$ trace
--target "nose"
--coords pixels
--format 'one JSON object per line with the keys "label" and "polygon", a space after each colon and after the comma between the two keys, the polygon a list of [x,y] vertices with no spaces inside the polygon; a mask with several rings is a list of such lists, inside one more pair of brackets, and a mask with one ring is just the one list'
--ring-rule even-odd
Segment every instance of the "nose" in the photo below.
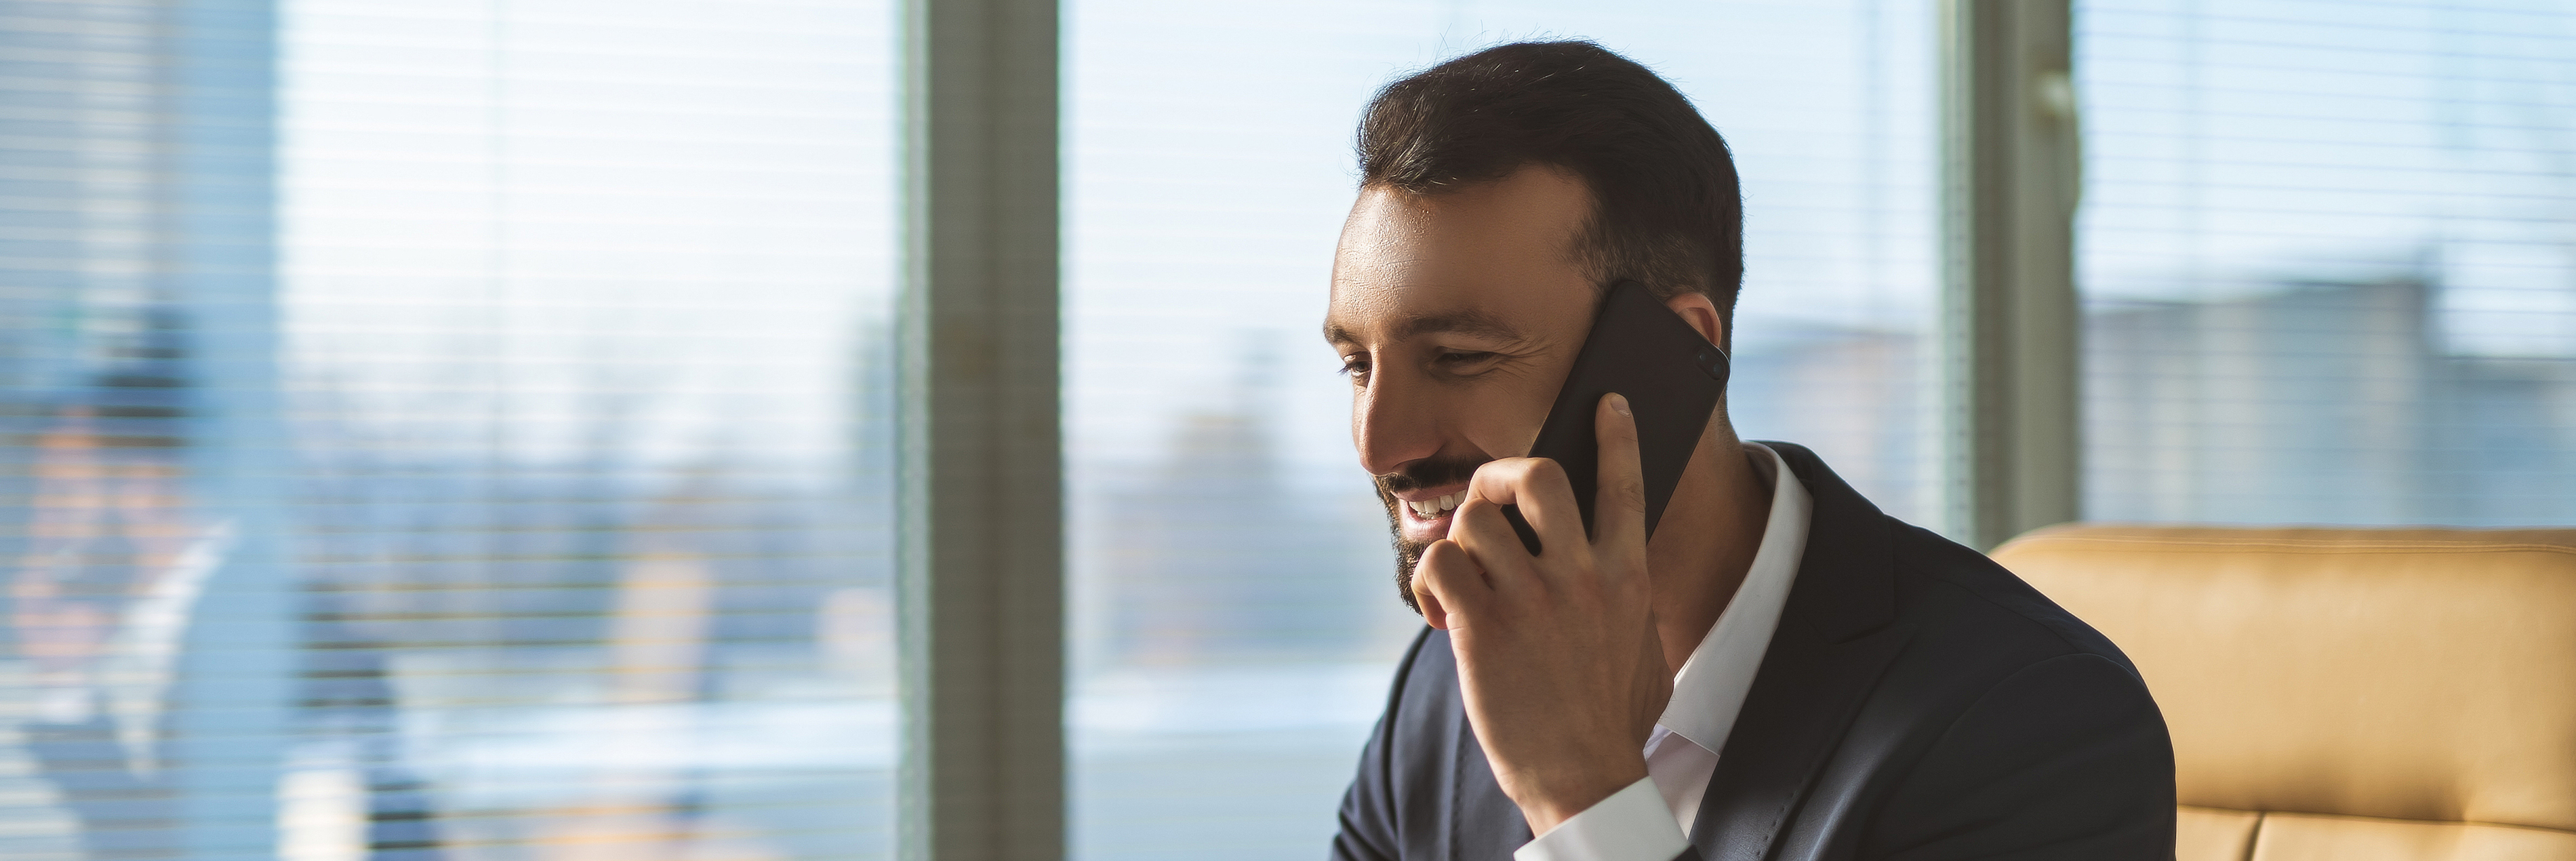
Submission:
{"label": "nose", "polygon": [[1367,385],[1355,392],[1352,421],[1354,442],[1364,468],[1372,475],[1387,475],[1408,462],[1434,456],[1441,449],[1440,430],[1435,406],[1428,403],[1421,388],[1408,385],[1399,373],[1372,374]]}

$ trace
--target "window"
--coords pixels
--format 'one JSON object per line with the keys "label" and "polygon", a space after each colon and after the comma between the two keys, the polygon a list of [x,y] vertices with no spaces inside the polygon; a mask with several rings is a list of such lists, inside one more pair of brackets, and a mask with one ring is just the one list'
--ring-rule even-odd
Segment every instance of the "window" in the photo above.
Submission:
{"label": "window", "polygon": [[2100,0],[2078,4],[2077,45],[2091,179],[2078,241],[2086,312],[2086,515],[2092,519],[2357,524],[2537,525],[2576,522],[2576,345],[2576,171],[2576,10],[2557,3],[2196,3],[2171,0]]}
{"label": "window", "polygon": [[1065,324],[1072,854],[1087,859],[1315,857],[1330,837],[1335,806],[1384,699],[1393,661],[1421,624],[1396,601],[1385,519],[1349,446],[1347,385],[1319,336],[1333,245],[1355,192],[1350,137],[1373,90],[1405,72],[1496,41],[1537,37],[1592,37],[1671,76],[1731,142],[1745,179],[1749,269],[1739,320],[1733,414],[1745,436],[1806,442],[1890,511],[1912,518],[1933,509],[1928,398],[1918,399],[1937,282],[1932,14],[1929,2],[1255,5],[1092,0],[1066,6]]}
{"label": "window", "polygon": [[0,362],[7,637],[0,639],[0,854],[15,858],[560,859],[600,857],[881,858],[892,853],[891,314],[895,260],[895,10],[887,3],[613,4],[534,0],[456,5],[349,0],[177,3],[0,2],[1,207]]}
{"label": "window", "polygon": [[[574,859],[596,857],[842,858],[892,855],[897,747],[894,624],[899,11],[893,2],[770,0],[668,5],[509,0],[464,5],[370,0],[0,0],[0,684],[0,854],[15,858]],[[1748,264],[1729,409],[1744,436],[1806,443],[1891,514],[1930,522],[1938,506],[1935,3],[1729,2],[1245,4],[1088,0],[1063,7],[1063,347],[1070,846],[1083,859],[1314,857],[1415,618],[1395,601],[1383,518],[1348,447],[1346,385],[1314,332],[1352,183],[1351,126],[1374,89],[1407,71],[1504,39],[1592,37],[1667,74],[1730,140],[1745,180]],[[2085,300],[2086,512],[2095,519],[2528,525],[2576,517],[2576,179],[2576,12],[2547,5],[2106,0],[2078,4],[2078,77],[2091,161],[2078,250]]]}

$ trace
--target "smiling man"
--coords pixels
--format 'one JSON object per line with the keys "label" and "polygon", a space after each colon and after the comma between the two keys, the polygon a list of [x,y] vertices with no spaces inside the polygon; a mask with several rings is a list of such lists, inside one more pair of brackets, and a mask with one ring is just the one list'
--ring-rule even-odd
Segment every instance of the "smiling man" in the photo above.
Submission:
{"label": "smiling man", "polygon": [[[1342,807],[1335,859],[2170,859],[2175,818],[2172,753],[2161,717],[2130,663],[2111,643],[1981,555],[1880,513],[1803,447],[1739,441],[1719,404],[1649,542],[1645,537],[1634,428],[1619,396],[1597,404],[1600,484],[1595,528],[1586,536],[1563,470],[1527,453],[1611,283],[1638,280],[1712,344],[1727,345],[1741,272],[1741,205],[1724,141],[1677,91],[1646,69],[1587,42],[1505,44],[1394,82],[1369,105],[1358,136],[1363,183],[1337,249],[1326,331],[1353,382],[1353,438],[1389,512],[1399,557],[1397,590],[1431,625],[1410,649]],[[1499,511],[1518,504],[1543,542],[1533,557]]]}

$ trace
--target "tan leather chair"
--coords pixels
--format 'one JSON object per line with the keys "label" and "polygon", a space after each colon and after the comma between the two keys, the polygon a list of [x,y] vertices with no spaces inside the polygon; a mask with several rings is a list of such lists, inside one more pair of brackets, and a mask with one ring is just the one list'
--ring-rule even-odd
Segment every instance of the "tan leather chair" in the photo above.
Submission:
{"label": "tan leather chair", "polygon": [[2264,529],[2077,525],[2036,531],[1997,550],[1995,558],[2118,644],[2134,660],[2170,726],[2176,753],[2180,860],[2576,859],[2576,530]]}

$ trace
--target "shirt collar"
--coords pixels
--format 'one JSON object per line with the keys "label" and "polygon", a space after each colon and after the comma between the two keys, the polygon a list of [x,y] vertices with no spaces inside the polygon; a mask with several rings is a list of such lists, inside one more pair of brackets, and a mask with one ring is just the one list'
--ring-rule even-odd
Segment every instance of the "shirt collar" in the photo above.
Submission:
{"label": "shirt collar", "polygon": [[1743,446],[1751,465],[1774,485],[1766,528],[1745,577],[1713,626],[1676,675],[1672,697],[1657,725],[1712,752],[1720,751],[1738,715],[1776,629],[1803,555],[1812,512],[1812,498],[1774,450],[1750,441]]}

